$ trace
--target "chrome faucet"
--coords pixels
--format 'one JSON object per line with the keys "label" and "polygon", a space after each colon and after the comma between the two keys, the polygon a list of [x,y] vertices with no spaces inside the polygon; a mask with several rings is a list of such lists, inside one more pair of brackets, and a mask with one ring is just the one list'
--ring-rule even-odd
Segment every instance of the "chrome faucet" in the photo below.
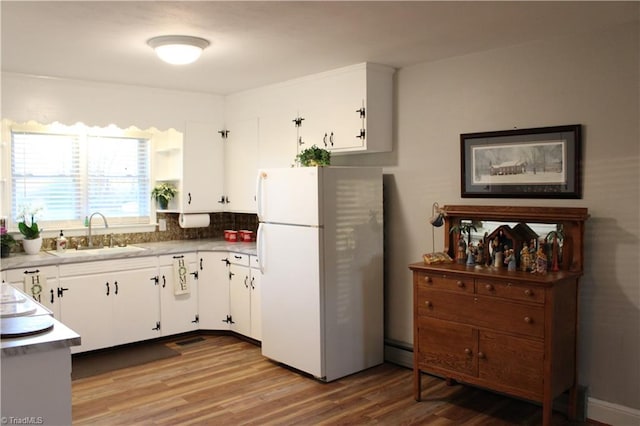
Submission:
{"label": "chrome faucet", "polygon": [[94,212],[94,213],[90,215],[88,222],[88,238],[87,245],[88,243],[88,248],[93,248],[92,231],[92,219],[94,215],[98,215],[102,217],[105,227],[105,229],[108,228],[108,225],[106,217],[101,213],[99,212]]}

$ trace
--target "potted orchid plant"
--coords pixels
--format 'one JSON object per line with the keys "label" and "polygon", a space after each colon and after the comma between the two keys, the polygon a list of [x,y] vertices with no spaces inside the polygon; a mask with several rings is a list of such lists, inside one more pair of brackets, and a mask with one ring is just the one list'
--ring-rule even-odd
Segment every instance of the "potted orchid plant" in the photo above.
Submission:
{"label": "potted orchid plant", "polygon": [[19,218],[18,224],[18,228],[23,237],[22,243],[24,251],[28,254],[35,254],[39,252],[42,245],[42,238],[40,234],[42,230],[38,225],[35,217],[43,210],[39,208],[32,210],[24,208]]}

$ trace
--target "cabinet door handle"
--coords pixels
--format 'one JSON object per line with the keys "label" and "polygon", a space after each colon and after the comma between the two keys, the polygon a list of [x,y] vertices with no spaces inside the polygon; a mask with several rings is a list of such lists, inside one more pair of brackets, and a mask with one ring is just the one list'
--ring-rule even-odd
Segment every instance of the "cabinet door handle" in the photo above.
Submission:
{"label": "cabinet door handle", "polygon": [[200,270],[203,270],[203,258],[200,258],[200,260],[199,264]]}
{"label": "cabinet door handle", "polygon": [[462,281],[457,281],[457,287],[460,288],[465,288],[465,283]]}
{"label": "cabinet door handle", "polygon": [[245,288],[249,288],[248,283],[248,276],[245,276],[245,278],[244,282]]}
{"label": "cabinet door handle", "polygon": [[424,280],[425,282],[430,284],[431,282],[432,284],[432,278],[430,276],[426,276],[425,278],[424,276]]}
{"label": "cabinet door handle", "polygon": [[528,324],[529,324],[533,323],[533,319],[532,318],[527,316],[528,317],[524,317],[524,322]]}
{"label": "cabinet door handle", "polygon": [[425,301],[425,305],[428,307],[432,307],[433,306],[431,301]]}
{"label": "cabinet door handle", "polygon": [[466,348],[465,347],[464,352],[467,355],[471,355],[472,353],[472,352],[470,348]]}
{"label": "cabinet door handle", "polygon": [[50,289],[51,299],[50,298],[50,303],[53,304],[54,302],[54,290],[52,289]]}
{"label": "cabinet door handle", "polygon": [[106,295],[109,296],[110,292],[109,284],[110,283],[106,282]]}
{"label": "cabinet door handle", "polygon": [[328,137],[327,133],[325,133],[323,139],[324,146],[327,147],[327,135]]}
{"label": "cabinet door handle", "polygon": [[485,358],[485,354],[484,353],[480,351],[479,353],[478,351],[478,358],[483,359]]}
{"label": "cabinet door handle", "polygon": [[254,283],[255,277],[252,277],[250,283],[252,289],[255,289]]}
{"label": "cabinet door handle", "polygon": [[118,293],[118,282],[116,281],[114,282],[115,286],[115,295],[119,294]]}
{"label": "cabinet door handle", "polygon": [[533,296],[533,292],[529,289],[526,289],[524,292],[525,295],[528,296]]}
{"label": "cabinet door handle", "polygon": [[333,147],[334,145],[334,134],[335,133],[331,132],[329,138],[330,145]]}
{"label": "cabinet door handle", "polygon": [[488,284],[485,286],[486,290],[491,291],[493,291],[494,287],[492,286],[494,285]]}
{"label": "cabinet door handle", "polygon": [[189,191],[188,196],[188,203],[190,206],[192,198],[191,195],[191,194]]}

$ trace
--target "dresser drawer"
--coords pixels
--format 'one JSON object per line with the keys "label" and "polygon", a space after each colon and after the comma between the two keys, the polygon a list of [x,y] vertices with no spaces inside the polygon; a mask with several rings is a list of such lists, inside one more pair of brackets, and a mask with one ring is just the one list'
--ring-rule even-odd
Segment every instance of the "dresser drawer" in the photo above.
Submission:
{"label": "dresser drawer", "polygon": [[418,316],[437,318],[501,331],[521,334],[540,338],[544,337],[544,309],[542,305],[517,303],[492,297],[453,293],[425,288],[418,288],[417,312]]}
{"label": "dresser drawer", "polygon": [[479,279],[476,282],[476,294],[495,296],[515,300],[519,300],[540,303],[544,303],[544,289],[538,286],[523,284],[516,284],[506,281],[495,281]]}
{"label": "dresser drawer", "polygon": [[460,276],[443,274],[429,274],[420,272],[415,275],[419,285],[423,285],[429,288],[462,292],[473,293],[474,289],[473,279],[466,279]]}

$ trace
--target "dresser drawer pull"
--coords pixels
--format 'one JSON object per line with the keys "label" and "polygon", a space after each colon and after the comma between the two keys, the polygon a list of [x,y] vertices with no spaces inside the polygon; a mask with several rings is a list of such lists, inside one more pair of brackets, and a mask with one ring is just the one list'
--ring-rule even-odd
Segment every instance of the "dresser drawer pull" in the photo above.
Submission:
{"label": "dresser drawer pull", "polygon": [[483,359],[485,358],[485,354],[482,352],[478,352],[478,358]]}
{"label": "dresser drawer pull", "polygon": [[424,281],[427,283],[431,283],[432,281],[431,277],[427,276],[425,278],[424,276]]}
{"label": "dresser drawer pull", "polygon": [[428,301],[425,301],[425,305],[428,307],[432,307],[432,302]]}
{"label": "dresser drawer pull", "polygon": [[472,353],[471,349],[467,348],[466,349],[465,347],[464,352],[467,355],[471,355]]}
{"label": "dresser drawer pull", "polygon": [[526,289],[524,292],[525,295],[528,296],[533,296],[533,291],[529,290],[531,289]]}
{"label": "dresser drawer pull", "polygon": [[457,281],[457,287],[460,288],[465,288],[465,283],[462,281]]}
{"label": "dresser drawer pull", "polygon": [[524,318],[524,321],[529,324],[530,324],[534,321],[533,320],[532,318],[527,316],[527,317]]}
{"label": "dresser drawer pull", "polygon": [[492,284],[486,284],[485,288],[487,289],[485,290],[492,291],[493,291],[494,288]]}

